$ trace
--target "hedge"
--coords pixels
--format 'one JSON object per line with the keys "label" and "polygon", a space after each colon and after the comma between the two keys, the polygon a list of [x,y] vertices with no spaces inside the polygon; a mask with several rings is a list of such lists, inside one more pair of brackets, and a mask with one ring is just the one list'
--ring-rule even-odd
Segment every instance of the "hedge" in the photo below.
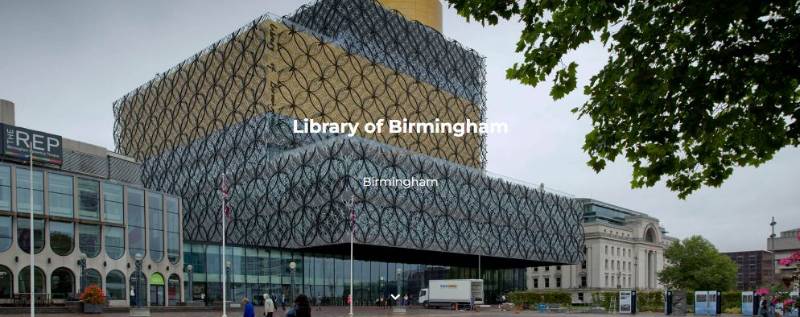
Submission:
{"label": "hedge", "polygon": [[571,305],[571,295],[566,292],[551,291],[553,292],[512,292],[508,294],[508,300],[516,305],[531,307],[535,307],[539,304],[558,304],[566,306]]}
{"label": "hedge", "polygon": [[[640,290],[637,294],[637,311],[663,312],[664,306],[664,295],[662,291],[654,291],[648,292]],[[732,311],[741,307],[741,292],[734,291],[721,292],[722,306],[723,311]],[[612,301],[616,302],[618,299],[618,292],[601,292],[593,294],[593,301],[594,305],[606,308],[610,307]],[[694,291],[687,291],[687,305],[690,311],[694,311]]]}
{"label": "hedge", "polygon": [[[508,294],[508,300],[516,305],[521,305],[529,307],[534,307],[540,304],[552,304],[571,305],[571,296],[568,292],[550,291],[541,291],[539,292],[513,292]],[[637,291],[637,311],[663,312],[664,306],[664,295],[663,291]],[[728,291],[721,294],[722,304],[723,311],[733,311],[741,308],[741,292],[735,291]],[[607,308],[611,307],[611,303],[618,301],[619,292],[596,292],[592,294],[592,305]],[[687,305],[690,312],[694,310],[694,291],[687,291]]]}

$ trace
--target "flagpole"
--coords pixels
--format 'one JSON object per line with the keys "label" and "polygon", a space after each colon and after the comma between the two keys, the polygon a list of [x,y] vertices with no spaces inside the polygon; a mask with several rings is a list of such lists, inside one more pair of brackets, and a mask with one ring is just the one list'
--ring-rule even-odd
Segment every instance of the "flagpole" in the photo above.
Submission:
{"label": "flagpole", "polygon": [[[227,303],[226,298],[227,300],[226,291],[227,291],[226,282],[227,277],[226,270],[226,233],[225,224],[226,220],[225,209],[225,200],[224,193],[220,192],[221,202],[221,210],[222,232],[222,260],[221,262],[222,276],[223,310],[222,317],[227,317],[226,311]],[[222,175],[223,179],[220,181],[226,182],[224,172]]]}
{"label": "flagpole", "polygon": [[29,142],[29,208],[30,215],[29,222],[30,228],[29,234],[30,238],[29,243],[30,263],[31,263],[29,272],[30,278],[30,285],[29,289],[30,293],[30,313],[31,317],[35,316],[35,299],[34,295],[35,289],[34,280],[35,272],[34,237],[34,228],[33,205],[33,157],[32,142]]}
{"label": "flagpole", "polygon": [[350,203],[351,219],[350,242],[350,299],[349,316],[353,316],[354,295],[353,292],[353,273],[354,251],[353,253],[354,247],[354,238],[355,218],[355,214],[354,199],[351,195]]}

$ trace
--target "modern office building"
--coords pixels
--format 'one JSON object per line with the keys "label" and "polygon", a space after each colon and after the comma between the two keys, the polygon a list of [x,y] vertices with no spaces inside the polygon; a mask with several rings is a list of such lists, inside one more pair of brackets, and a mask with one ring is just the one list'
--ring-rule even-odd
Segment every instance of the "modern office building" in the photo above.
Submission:
{"label": "modern office building", "polygon": [[[0,214],[0,304],[25,304],[30,297],[30,249],[34,251],[35,261],[33,292],[39,303],[61,302],[76,298],[84,287],[94,284],[103,288],[112,306],[127,306],[139,296],[144,305],[173,305],[181,301],[183,274],[181,204],[179,197],[146,189],[141,182],[141,166],[132,159],[97,146],[15,126],[13,103],[0,99]],[[141,270],[137,274],[135,257],[137,253],[143,255]],[[30,243],[30,221],[31,209],[33,214],[34,244]],[[33,173],[29,167],[29,146],[33,143]]]}
{"label": "modern office building", "polygon": [[754,290],[760,287],[769,287],[773,280],[774,276],[773,255],[770,251],[756,250],[754,251],[743,251],[722,253],[729,257],[736,263],[737,269],[736,290]]}
{"label": "modern office building", "polygon": [[772,264],[776,280],[788,284],[792,282],[794,275],[800,272],[800,267],[795,265],[789,266],[780,265],[779,260],[790,257],[794,252],[800,252],[800,239],[798,239],[798,235],[800,235],[800,228],[796,228],[791,230],[781,231],[778,236],[774,234],[769,238],[767,240],[767,248],[774,256]]}
{"label": "modern office building", "polygon": [[665,267],[664,250],[676,239],[668,236],[666,230],[659,224],[659,220],[646,214],[592,199],[578,199],[584,208],[583,219],[583,226],[585,234],[584,259],[577,265],[534,267],[528,269],[528,290],[562,289],[570,292],[574,303],[588,303],[592,301],[592,294],[599,292],[623,289],[653,290],[663,288],[657,278],[657,273]]}
{"label": "modern office building", "polygon": [[[487,303],[506,290],[525,289],[526,266],[577,263],[582,259],[583,234],[580,203],[565,195],[491,176],[485,169],[485,137],[476,133],[458,137],[453,133],[360,133],[356,136],[295,133],[293,122],[307,118],[322,122],[366,123],[392,119],[414,122],[485,122],[485,67],[483,57],[441,34],[441,4],[434,0],[423,1],[426,6],[404,8],[401,1],[381,1],[403,11],[402,15],[373,0],[318,0],[285,17],[262,16],[122,97],[114,105],[116,151],[142,161],[144,186],[182,196],[184,204],[184,262],[193,266],[193,299],[220,300],[223,266],[228,273],[230,298],[258,297],[263,293],[289,297],[300,292],[340,305],[349,294],[349,251],[351,212],[355,213],[354,301],[363,306],[397,291],[414,295],[432,278],[485,278]],[[223,174],[230,184],[231,217],[224,234],[229,245],[226,264],[221,261],[222,201],[218,192]],[[363,179],[436,179],[437,187],[364,187]]]}

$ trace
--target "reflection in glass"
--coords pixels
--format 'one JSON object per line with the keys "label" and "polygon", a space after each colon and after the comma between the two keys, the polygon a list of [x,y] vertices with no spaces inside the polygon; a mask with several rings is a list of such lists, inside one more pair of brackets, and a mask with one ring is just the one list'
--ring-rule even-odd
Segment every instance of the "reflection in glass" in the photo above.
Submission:
{"label": "reflection in glass", "polygon": [[72,252],[74,243],[74,224],[69,222],[51,221],[49,224],[50,228],[49,232],[50,238],[50,246],[54,253],[64,256],[68,255]]}
{"label": "reflection in glass", "polygon": [[8,298],[12,298],[13,292],[13,275],[10,269],[6,266],[0,265],[0,298],[6,299]]}
{"label": "reflection in glass", "polygon": [[5,251],[9,249],[13,241],[12,222],[12,218],[8,216],[0,216],[0,252]]}
{"label": "reflection in glass", "polygon": [[[28,218],[17,218],[17,238],[19,247],[26,253],[30,253],[30,223]],[[34,253],[38,253],[42,251],[45,245],[44,228],[44,219],[34,219]]]}
{"label": "reflection in glass", "polygon": [[181,239],[180,230],[179,201],[176,197],[167,197],[166,201],[167,211],[167,251],[169,261],[174,264],[178,262],[180,258],[180,245]]}
{"label": "reflection in glass", "polygon": [[[30,294],[30,264],[20,271],[18,285],[20,293],[25,294],[25,293]],[[36,266],[34,272],[34,287],[33,289],[35,293],[45,293],[45,273],[40,267]]]}
{"label": "reflection in glass", "polygon": [[100,238],[100,226],[92,224],[79,224],[79,248],[81,252],[87,255],[87,257],[92,258],[96,257],[100,252],[101,241]]}
{"label": "reflection in glass", "polygon": [[78,178],[79,202],[79,212],[80,218],[85,219],[99,220],[99,181]]}
{"label": "reflection in glass", "polygon": [[65,267],[61,267],[53,271],[51,275],[51,295],[53,299],[65,299],[71,294],[75,292],[74,288],[74,284],[75,278],[73,274],[69,269]]}
{"label": "reflection in glass", "polygon": [[0,165],[0,210],[9,211],[11,210],[11,167],[4,165]]}
{"label": "reflection in glass", "polygon": [[[17,167],[15,173],[17,186],[17,211],[26,213],[30,211],[30,175],[28,169]],[[37,214],[43,214],[43,172],[34,170],[33,175],[33,212]]]}
{"label": "reflection in glass", "polygon": [[101,290],[103,285],[102,281],[102,277],[98,271],[90,268],[91,269],[86,269],[84,272],[85,276],[86,286],[95,285],[101,288]]}
{"label": "reflection in glass", "polygon": [[109,300],[122,300],[126,299],[126,283],[124,274],[118,270],[112,270],[107,274],[106,279],[106,295]]}
{"label": "reflection in glass", "polygon": [[124,254],[125,249],[124,232],[124,227],[119,227],[106,225],[104,228],[104,241],[105,245],[106,253],[110,258],[115,260],[121,258]]}
{"label": "reflection in glass", "polygon": [[104,210],[104,219],[106,222],[119,223],[119,224],[123,223],[124,218],[123,203],[123,186],[115,184],[105,183],[103,184]]}
{"label": "reflection in glass", "polygon": [[48,183],[48,214],[51,215],[67,217],[73,217],[73,181],[71,176],[62,175],[54,173],[47,173]]}
{"label": "reflection in glass", "polygon": [[158,193],[147,193],[148,204],[149,230],[150,237],[149,241],[150,249],[150,257],[155,262],[160,262],[163,258],[164,252],[164,238],[163,236],[164,232],[163,221],[163,202],[162,195]]}
{"label": "reflection in glass", "polygon": [[136,189],[129,188],[127,189],[128,201],[128,232],[129,254],[132,258],[138,253],[146,256],[145,233],[144,229],[145,225],[144,204],[144,192]]}

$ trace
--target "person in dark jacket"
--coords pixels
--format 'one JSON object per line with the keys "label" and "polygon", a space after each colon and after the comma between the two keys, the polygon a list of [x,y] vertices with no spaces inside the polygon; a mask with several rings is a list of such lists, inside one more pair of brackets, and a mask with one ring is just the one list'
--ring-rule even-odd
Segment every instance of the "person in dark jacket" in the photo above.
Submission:
{"label": "person in dark jacket", "polygon": [[244,308],[243,313],[243,317],[255,317],[255,309],[252,303],[251,303],[246,296],[242,300],[242,304]]}
{"label": "person in dark jacket", "polygon": [[294,302],[294,306],[286,313],[286,317],[311,317],[311,308],[309,300],[306,295],[300,294],[302,295],[297,296]]}

